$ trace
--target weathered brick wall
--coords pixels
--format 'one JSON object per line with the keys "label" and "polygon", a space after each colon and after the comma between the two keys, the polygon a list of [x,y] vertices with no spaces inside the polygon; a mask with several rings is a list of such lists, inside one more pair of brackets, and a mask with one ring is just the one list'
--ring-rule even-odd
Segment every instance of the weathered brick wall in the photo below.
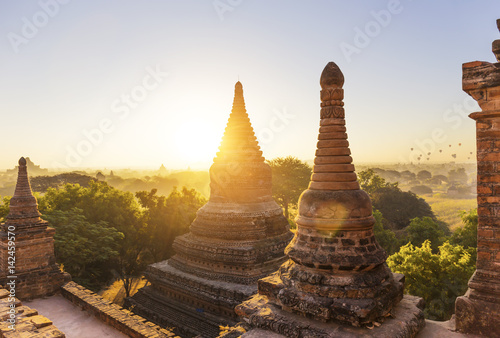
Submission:
{"label": "weathered brick wall", "polygon": [[[60,287],[64,282],[64,276],[56,264],[54,253],[54,237],[55,229],[48,227],[37,227],[35,228],[26,228],[16,231],[15,240],[15,258],[16,292],[16,296],[21,299],[31,299],[53,294],[58,291]],[[0,275],[0,284],[5,285],[8,280],[6,277],[10,275],[7,261],[8,257],[8,238],[6,232],[0,232],[0,248],[2,264],[2,269]]]}
{"label": "weathered brick wall", "polygon": [[[455,305],[456,327],[460,332],[478,334],[489,336],[500,327],[500,181],[500,63],[494,63],[475,61],[463,65],[463,90],[473,97],[478,103],[481,108],[480,112],[473,113],[469,116],[476,121],[478,180],[477,188],[478,216],[478,240],[476,270],[469,282],[469,289],[465,295],[457,298]],[[500,54],[497,58],[500,62]],[[500,30],[500,19],[498,25]]]}
{"label": "weathered brick wall", "polygon": [[500,261],[500,225],[498,221],[500,214],[500,117],[494,118],[485,118],[477,121],[477,148],[478,170],[478,179],[477,196],[479,222],[481,225],[478,229],[478,254],[477,269],[486,269],[500,272],[500,265],[494,263]]}
{"label": "weathered brick wall", "polygon": [[136,315],[129,311],[105,299],[91,291],[73,282],[69,282],[61,288],[62,295],[76,305],[89,312],[102,321],[130,337],[135,338],[151,338],[178,337],[169,330],[163,329],[141,317]]}
{"label": "weathered brick wall", "polygon": [[14,304],[16,306],[15,310],[17,314],[16,320],[15,331],[11,328],[9,328],[10,323],[6,320],[10,318],[10,305],[13,304],[9,299],[10,293],[4,289],[0,289],[0,338],[29,338],[33,337],[56,338],[64,338],[65,334],[56,327],[50,320],[43,316],[39,315],[37,311],[26,306],[22,305],[21,301],[16,298]]}

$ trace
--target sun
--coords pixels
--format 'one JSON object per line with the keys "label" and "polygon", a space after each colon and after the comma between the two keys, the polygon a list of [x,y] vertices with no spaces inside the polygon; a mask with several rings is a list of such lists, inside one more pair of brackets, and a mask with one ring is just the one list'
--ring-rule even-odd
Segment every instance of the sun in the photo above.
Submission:
{"label": "sun", "polygon": [[175,133],[175,146],[180,160],[189,166],[196,165],[204,165],[209,166],[212,162],[218,150],[218,148],[222,139],[222,134],[217,134],[217,128],[209,121],[205,121],[196,120],[192,121],[182,122],[178,127]]}

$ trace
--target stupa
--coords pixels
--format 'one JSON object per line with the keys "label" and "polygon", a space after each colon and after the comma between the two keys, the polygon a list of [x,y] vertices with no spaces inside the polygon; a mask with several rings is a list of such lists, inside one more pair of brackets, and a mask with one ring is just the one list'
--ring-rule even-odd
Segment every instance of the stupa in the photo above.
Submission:
{"label": "stupa", "polygon": [[376,241],[373,231],[374,220],[371,201],[367,193],[360,189],[347,140],[343,102],[343,90],[344,76],[336,64],[330,61],[321,74],[321,119],[314,168],[308,189],[302,193],[299,202],[299,214],[296,220],[298,230],[285,252],[289,258],[275,273],[259,281],[259,293],[236,308],[238,315],[253,327],[267,330],[290,337],[340,337],[363,336],[396,337],[412,336],[425,325],[420,301],[417,297],[406,296],[401,305],[397,308],[403,298],[404,275],[392,273],[386,263],[386,254]]}
{"label": "stupa", "polygon": [[54,239],[55,229],[48,227],[48,223],[40,218],[37,201],[32,193],[27,172],[27,160],[22,157],[19,161],[17,182],[15,192],[10,201],[10,212],[6,218],[6,222],[1,225],[0,234],[0,284],[7,289],[15,291],[15,296],[22,300],[35,298],[50,295],[56,292],[65,281],[65,277],[56,264],[54,253]]}
{"label": "stupa", "polygon": [[235,324],[237,318],[233,307],[257,292],[257,281],[275,271],[286,259],[283,251],[293,236],[281,208],[272,197],[271,169],[263,157],[245,108],[242,83],[236,82],[233,106],[219,150],[210,169],[210,184],[211,194],[208,202],[197,212],[197,216],[191,225],[189,233],[178,237],[174,242],[175,256],[168,260],[150,265],[145,274],[151,285],[142,289],[126,302],[133,311],[163,326],[175,327],[181,335],[200,335],[204,337],[216,337],[219,333],[219,325]]}

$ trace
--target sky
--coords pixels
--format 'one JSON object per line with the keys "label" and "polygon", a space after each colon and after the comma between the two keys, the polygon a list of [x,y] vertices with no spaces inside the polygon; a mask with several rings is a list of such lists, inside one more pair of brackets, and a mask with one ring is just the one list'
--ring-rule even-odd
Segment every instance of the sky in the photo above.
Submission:
{"label": "sky", "polygon": [[462,63],[476,60],[496,62],[491,50],[491,42],[500,37],[495,21],[500,17],[500,1],[427,0],[341,1],[188,0],[184,1],[156,0],[141,1],[123,0],[56,0],[20,1],[0,0],[0,117],[2,142],[0,168],[13,168],[20,156],[27,156],[44,168],[158,168],[162,163],[169,169],[208,168],[217,151],[231,109],[235,82],[242,81],[247,110],[266,159],[291,155],[307,161],[314,158],[319,122],[319,77],[326,63],[333,60],[343,71],[347,130],[354,163],[418,163],[456,162],[470,162],[475,160],[475,125],[468,115],[480,108],[461,88]]}

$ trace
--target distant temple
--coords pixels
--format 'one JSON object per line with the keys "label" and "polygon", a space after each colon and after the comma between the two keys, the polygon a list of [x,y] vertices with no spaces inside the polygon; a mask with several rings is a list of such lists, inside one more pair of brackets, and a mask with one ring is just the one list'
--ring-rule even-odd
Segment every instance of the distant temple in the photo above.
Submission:
{"label": "distant temple", "polygon": [[[40,165],[36,165],[31,161],[29,157],[25,158],[27,170],[34,176],[45,175],[49,172],[49,170],[44,168],[41,168]],[[6,171],[6,174],[14,174],[18,172],[18,167],[17,165],[14,169],[10,169]]]}
{"label": "distant temple", "polygon": [[162,164],[159,169],[158,171],[160,176],[164,176],[168,174],[168,172],[165,166],[163,165],[165,164]]}
{"label": "distant temple", "polygon": [[47,222],[41,219],[36,198],[32,194],[27,172],[27,159],[21,157],[19,161],[17,182],[14,195],[10,201],[10,211],[4,224],[0,226],[0,284],[5,286],[9,283],[15,282],[16,296],[21,299],[31,299],[50,295],[58,291],[64,281],[64,277],[57,265],[54,254],[54,238],[55,230],[49,226]]}
{"label": "distant temple", "polygon": [[211,193],[208,203],[199,210],[188,234],[179,237],[174,241],[175,256],[169,260],[150,265],[145,273],[151,285],[142,289],[127,302],[133,306],[133,311],[163,326],[175,326],[182,335],[200,335],[204,337],[216,337],[219,332],[219,325],[233,324],[237,320],[234,307],[257,292],[257,280],[275,271],[286,259],[284,250],[292,236],[281,208],[273,199],[271,189],[271,169],[263,157],[245,108],[242,83],[236,82],[234,102],[221,145],[210,169]]}
{"label": "distant temple", "polygon": [[298,228],[294,238],[285,251],[289,259],[275,273],[259,281],[259,293],[236,308],[236,312],[251,326],[291,337],[352,337],[356,336],[385,337],[412,337],[425,325],[420,298],[409,296],[403,297],[404,275],[393,274],[386,263],[386,253],[376,241],[373,230],[372,203],[367,193],[361,190],[354,170],[346,132],[343,102],[344,75],[336,64],[330,61],[321,74],[321,101],[320,126],[314,168],[309,187],[300,197],[296,222]]}

